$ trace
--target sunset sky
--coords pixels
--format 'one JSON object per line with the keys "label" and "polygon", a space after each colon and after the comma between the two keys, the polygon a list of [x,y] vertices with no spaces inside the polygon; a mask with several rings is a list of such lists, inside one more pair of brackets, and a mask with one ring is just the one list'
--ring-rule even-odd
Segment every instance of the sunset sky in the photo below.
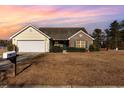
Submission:
{"label": "sunset sky", "polygon": [[78,6],[80,5],[71,6],[73,5],[59,6],[48,6],[44,5],[38,6],[39,5],[33,6],[29,5],[25,6],[2,6],[1,4],[0,9],[0,39],[7,39],[13,34],[18,31],[24,26],[28,24],[30,24],[34,25],[38,27],[85,27],[88,32],[90,33],[96,28],[100,28],[104,29],[109,27],[109,25],[112,21],[116,20],[121,21],[119,20],[124,20],[124,6],[98,6],[92,5],[86,6],[87,5]]}

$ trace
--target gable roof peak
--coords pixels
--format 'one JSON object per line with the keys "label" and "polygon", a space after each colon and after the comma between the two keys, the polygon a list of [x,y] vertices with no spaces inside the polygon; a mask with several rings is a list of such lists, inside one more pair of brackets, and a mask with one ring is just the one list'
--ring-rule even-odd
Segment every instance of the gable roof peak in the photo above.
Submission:
{"label": "gable roof peak", "polygon": [[33,27],[38,29],[40,27],[36,27],[38,26],[31,24],[27,24],[29,25],[26,25],[22,28]]}
{"label": "gable roof peak", "polygon": [[32,27],[32,28],[46,36],[46,37],[50,38],[52,37],[50,37],[41,31],[35,26],[31,24],[29,24],[25,26],[24,25],[23,29],[22,29],[11,36],[9,39],[11,39],[19,34],[24,31],[24,30],[30,28],[28,27]]}

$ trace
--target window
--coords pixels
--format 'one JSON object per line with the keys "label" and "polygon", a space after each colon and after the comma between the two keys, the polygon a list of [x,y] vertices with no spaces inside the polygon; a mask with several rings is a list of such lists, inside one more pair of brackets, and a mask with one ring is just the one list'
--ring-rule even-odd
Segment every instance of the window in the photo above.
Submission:
{"label": "window", "polygon": [[79,48],[86,48],[86,42],[84,41],[78,40],[80,41],[76,41],[76,47]]}
{"label": "window", "polygon": [[54,46],[64,47],[63,46],[63,44],[62,44],[57,41],[55,41]]}

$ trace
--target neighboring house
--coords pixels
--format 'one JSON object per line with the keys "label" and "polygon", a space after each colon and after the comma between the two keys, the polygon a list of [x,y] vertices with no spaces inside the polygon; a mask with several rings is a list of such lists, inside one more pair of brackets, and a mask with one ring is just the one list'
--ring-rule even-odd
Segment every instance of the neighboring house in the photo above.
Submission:
{"label": "neighboring house", "polygon": [[88,49],[89,47],[89,45],[93,44],[93,40],[94,40],[85,30],[84,28],[39,28],[39,29],[31,25],[29,25],[25,27],[21,30],[10,37],[11,41],[12,39],[12,44],[16,45],[18,48],[18,52],[49,52],[50,48],[50,47],[54,46],[58,46],[63,47],[63,46],[70,47],[85,48]]}

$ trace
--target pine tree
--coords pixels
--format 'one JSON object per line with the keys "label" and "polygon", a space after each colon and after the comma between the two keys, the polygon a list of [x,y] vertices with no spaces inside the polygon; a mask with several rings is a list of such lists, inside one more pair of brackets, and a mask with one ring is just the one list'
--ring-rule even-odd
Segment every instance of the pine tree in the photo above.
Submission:
{"label": "pine tree", "polygon": [[119,41],[120,37],[119,32],[120,26],[118,22],[116,21],[115,21],[111,23],[110,26],[110,35],[111,41],[110,39],[111,43],[111,48],[118,50]]}

